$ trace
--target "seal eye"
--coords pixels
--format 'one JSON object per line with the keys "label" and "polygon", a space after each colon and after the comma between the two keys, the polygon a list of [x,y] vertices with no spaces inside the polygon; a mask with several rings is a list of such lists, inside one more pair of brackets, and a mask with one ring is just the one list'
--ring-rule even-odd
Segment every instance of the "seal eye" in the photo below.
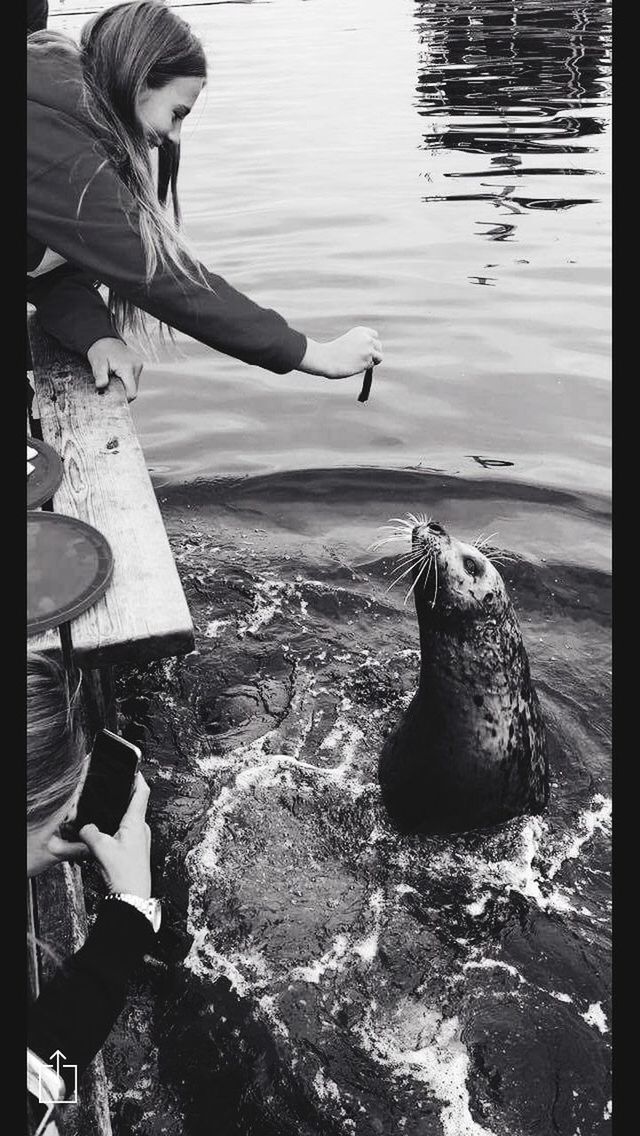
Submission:
{"label": "seal eye", "polygon": [[470,575],[475,579],[479,574],[479,567],[477,563],[470,557],[465,557],[463,561],[463,566],[466,572]]}

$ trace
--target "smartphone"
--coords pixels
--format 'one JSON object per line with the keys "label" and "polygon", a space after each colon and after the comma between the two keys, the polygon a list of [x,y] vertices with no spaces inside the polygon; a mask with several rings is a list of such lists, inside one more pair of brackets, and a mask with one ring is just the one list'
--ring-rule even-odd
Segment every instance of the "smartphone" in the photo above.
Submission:
{"label": "smartphone", "polygon": [[104,728],[97,733],[92,751],[87,775],[78,804],[77,814],[72,826],[77,834],[84,824],[93,823],[103,832],[112,835],[116,833],[133,794],[137,770],[141,757],[141,751],[135,744]]}

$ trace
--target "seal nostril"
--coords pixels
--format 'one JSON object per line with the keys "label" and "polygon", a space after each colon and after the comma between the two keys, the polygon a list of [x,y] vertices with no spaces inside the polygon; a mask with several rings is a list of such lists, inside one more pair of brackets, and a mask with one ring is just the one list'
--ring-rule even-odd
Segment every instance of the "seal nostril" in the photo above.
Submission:
{"label": "seal nostril", "polygon": [[436,533],[440,535],[446,535],[443,527],[439,523],[434,521],[429,521],[427,527],[430,531]]}

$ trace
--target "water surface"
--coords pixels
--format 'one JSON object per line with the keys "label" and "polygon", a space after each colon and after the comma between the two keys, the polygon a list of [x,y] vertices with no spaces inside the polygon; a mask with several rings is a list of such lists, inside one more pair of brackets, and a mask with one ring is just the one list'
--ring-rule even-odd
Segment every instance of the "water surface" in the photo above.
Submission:
{"label": "water surface", "polygon": [[[255,0],[179,7],[203,41],[212,66],[208,89],[183,128],[182,191],[187,231],[205,263],[316,339],[331,338],[356,323],[372,324],[382,336],[386,353],[367,406],[357,403],[358,380],[331,383],[299,373],[275,377],[182,339],[183,358],[147,367],[134,415],[157,482],[294,468],[366,465],[397,468],[424,466],[483,476],[472,455],[514,462],[505,475],[542,484],[608,492],[609,476],[609,4],[560,0],[551,9],[529,0],[477,4],[379,0]],[[50,26],[77,32],[91,4],[53,4]]]}
{"label": "water surface", "polygon": [[[386,349],[367,405],[357,403],[359,380],[332,383],[299,374],[275,377],[180,339],[181,357],[146,366],[134,414],[196,626],[196,655],[120,678],[122,725],[143,746],[152,793],[155,869],[172,918],[192,942],[183,966],[151,965],[107,1049],[116,1133],[209,1136],[214,1117],[221,1136],[602,1136],[609,1131],[610,535],[609,466],[609,4],[596,0],[448,2],[417,0],[251,0],[180,7],[204,41],[212,65],[208,91],[183,129],[182,197],[188,233],[207,265],[317,339],[331,338],[356,322],[376,326]],[[505,568],[551,738],[552,793],[547,814],[456,839],[401,840],[383,816],[376,779],[378,749],[414,689],[419,662],[416,620],[399,589],[387,591],[393,559],[369,548],[389,516],[428,511],[461,540],[487,534],[513,557]],[[78,30],[88,4],[52,2],[50,26]]]}

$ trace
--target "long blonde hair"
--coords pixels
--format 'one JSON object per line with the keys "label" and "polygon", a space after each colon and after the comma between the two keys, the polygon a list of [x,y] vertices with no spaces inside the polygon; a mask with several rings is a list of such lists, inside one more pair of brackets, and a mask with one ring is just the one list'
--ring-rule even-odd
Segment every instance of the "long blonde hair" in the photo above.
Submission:
{"label": "long blonde hair", "polygon": [[[135,112],[136,100],[143,87],[159,88],[177,77],[196,77],[206,80],[207,66],[202,46],[187,24],[160,0],[134,0],[113,6],[93,17],[82,29],[80,45],[87,108],[98,128],[110,161],[136,202],[140,234],[145,257],[146,283],[150,281],[159,266],[171,268],[206,287],[198,261],[179,232],[180,212],[177,190],[179,147],[166,140],[159,150],[158,187],[154,185],[149,145]],[[145,336],[144,316],[131,301],[110,290],[109,307],[120,330],[126,327]],[[163,209],[170,189],[173,208],[173,224]]]}
{"label": "long blonde hair", "polygon": [[78,692],[69,692],[66,674],[61,665],[47,656],[31,652],[27,656],[27,827],[36,829],[43,825],[71,799],[81,780],[86,754],[85,739],[80,717]]}

